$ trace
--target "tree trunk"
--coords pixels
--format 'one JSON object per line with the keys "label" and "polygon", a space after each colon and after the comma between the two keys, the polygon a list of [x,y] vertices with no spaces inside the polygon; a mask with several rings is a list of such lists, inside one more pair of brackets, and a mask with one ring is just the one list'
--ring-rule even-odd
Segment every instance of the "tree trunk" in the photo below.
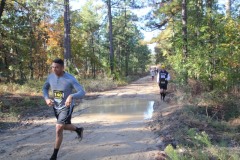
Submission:
{"label": "tree trunk", "polygon": [[[183,44],[182,48],[183,52],[183,64],[186,63],[188,55],[187,44],[188,46],[187,42],[188,44],[187,35],[187,4],[186,0],[182,0],[182,28]],[[187,84],[188,77],[187,70],[186,67],[183,74],[184,74],[184,83]]]}
{"label": "tree trunk", "polygon": [[64,14],[64,57],[65,67],[69,67],[71,59],[71,45],[70,40],[71,42],[70,37],[70,17],[69,4],[69,0],[64,0],[64,5],[65,9]]}
{"label": "tree trunk", "polygon": [[109,39],[110,45],[109,43],[110,47],[109,45],[110,51],[110,64],[111,74],[115,73],[114,72],[114,57],[113,42],[112,27],[112,21],[111,6],[111,0],[108,0],[107,3],[108,7],[108,11],[109,25]]}
{"label": "tree trunk", "polygon": [[214,37],[212,33],[213,27],[212,10],[213,4],[213,0],[207,0],[207,14],[209,18],[208,22],[209,30],[210,35],[211,33],[209,40],[210,44],[209,44],[211,49],[209,49],[209,58],[210,66],[209,70],[210,68],[209,80],[210,84],[209,82],[209,90],[213,90],[214,88],[214,81],[213,76],[215,72],[215,66],[216,64],[215,59],[213,53],[214,55],[213,47],[214,49],[214,46],[213,41]]}
{"label": "tree trunk", "polygon": [[[197,32],[196,30],[197,34],[196,32],[197,39],[200,35],[200,30],[202,21],[203,13],[203,2],[204,1],[200,0],[195,1],[197,2],[196,9],[197,14],[196,12],[197,24]],[[198,41],[199,43],[199,40]]]}
{"label": "tree trunk", "polygon": [[[30,42],[30,50],[29,55],[30,53],[29,58],[29,62],[30,76],[29,78],[32,80],[34,79],[34,75],[33,60],[33,56],[34,44],[34,40],[33,29],[31,29],[30,34],[31,39]],[[32,25],[31,27],[33,27]]]}
{"label": "tree trunk", "polygon": [[85,69],[84,78],[86,79],[88,75],[88,69],[89,71],[88,67],[89,69],[88,64],[88,57],[86,55],[85,60]]}
{"label": "tree trunk", "polygon": [[[129,66],[128,68],[129,62],[129,52],[127,50],[127,42],[124,42],[124,46],[125,56],[125,76],[127,77],[129,74]],[[124,17],[124,30],[123,28],[125,40],[127,40],[127,37],[125,33],[127,25],[127,15],[126,8],[126,4],[125,2]]]}
{"label": "tree trunk", "polygon": [[186,0],[182,0],[182,28],[183,44],[183,51],[184,59],[186,59],[188,55],[186,54],[188,54],[187,51],[187,13]]}
{"label": "tree trunk", "polygon": [[129,58],[129,54],[127,50],[126,49],[126,45],[125,47],[125,76],[127,77],[129,75],[128,62]]}
{"label": "tree trunk", "polygon": [[[95,62],[96,64],[95,59],[90,60],[92,61],[92,73],[94,80],[96,77],[96,73]],[[91,39],[92,51],[93,57],[95,57],[95,53],[94,42],[94,36],[92,32],[91,36],[92,34]]]}
{"label": "tree trunk", "polygon": [[226,0],[226,15],[227,17],[231,17],[231,0]]}
{"label": "tree trunk", "polygon": [[30,45],[29,58],[29,63],[30,75],[29,79],[33,80],[34,78],[34,69],[33,65],[34,57],[33,59],[34,55],[33,56],[34,52],[34,48],[36,48],[35,44],[35,40],[34,33],[36,29],[35,28],[35,24],[34,26],[33,20],[31,16],[31,14],[32,10],[28,15],[28,17],[31,29],[30,27],[30,33],[29,38],[30,36],[30,43],[29,41]]}
{"label": "tree trunk", "polygon": [[1,22],[2,13],[3,13],[6,2],[6,0],[2,0],[0,6],[0,20]]}

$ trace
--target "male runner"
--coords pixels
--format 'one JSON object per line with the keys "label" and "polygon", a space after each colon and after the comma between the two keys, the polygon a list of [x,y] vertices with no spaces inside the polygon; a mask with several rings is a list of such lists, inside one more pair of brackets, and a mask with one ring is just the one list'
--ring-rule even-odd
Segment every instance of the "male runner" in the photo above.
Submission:
{"label": "male runner", "polygon": [[[56,130],[56,138],[54,147],[54,151],[50,159],[51,160],[55,160],[57,159],[57,155],[63,139],[63,130],[65,130],[76,131],[76,132],[78,136],[79,140],[81,140],[83,135],[83,128],[78,128],[72,124],[71,123],[71,116],[73,111],[74,105],[74,101],[75,99],[84,97],[85,93],[84,89],[72,75],[64,71],[64,63],[62,59],[56,58],[58,59],[53,60],[52,67],[52,73],[48,75],[48,77],[43,86],[43,95],[47,105],[50,107],[53,107],[54,112],[57,119]],[[48,94],[50,87],[53,94],[53,98],[50,98],[49,93]],[[73,89],[75,89],[76,93],[73,93]]]}
{"label": "male runner", "polygon": [[161,65],[161,68],[157,76],[157,83],[158,83],[160,88],[161,100],[164,100],[166,95],[166,93],[168,82],[170,79],[170,74],[166,71],[165,66],[166,65]]}

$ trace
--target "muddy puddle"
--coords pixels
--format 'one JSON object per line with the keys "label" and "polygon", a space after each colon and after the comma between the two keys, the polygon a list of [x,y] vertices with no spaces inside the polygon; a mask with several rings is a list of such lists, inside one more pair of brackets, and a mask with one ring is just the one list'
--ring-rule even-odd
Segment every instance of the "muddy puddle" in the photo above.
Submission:
{"label": "muddy puddle", "polygon": [[85,101],[78,106],[75,107],[75,112],[76,112],[82,117],[80,118],[89,119],[95,119],[101,121],[122,122],[130,122],[147,120],[152,118],[154,101],[147,101],[146,99],[118,98],[99,98],[101,99],[97,99],[89,101]]}

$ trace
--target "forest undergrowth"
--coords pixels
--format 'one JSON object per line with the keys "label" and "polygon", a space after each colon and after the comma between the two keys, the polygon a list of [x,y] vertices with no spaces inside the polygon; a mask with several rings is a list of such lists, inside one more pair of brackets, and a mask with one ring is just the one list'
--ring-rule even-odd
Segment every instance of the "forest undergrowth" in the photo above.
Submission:
{"label": "forest undergrowth", "polygon": [[170,110],[166,108],[162,109],[160,104],[156,105],[156,112],[154,117],[154,121],[151,126],[152,130],[159,136],[157,141],[159,149],[162,151],[162,155],[159,155],[159,159],[183,160],[187,160],[191,159],[196,160],[236,160],[240,159],[240,108],[239,93],[218,91],[216,90],[209,92],[201,90],[201,86],[191,85],[191,81],[188,86],[179,86],[173,83],[170,83],[169,95],[165,102],[170,106]]}

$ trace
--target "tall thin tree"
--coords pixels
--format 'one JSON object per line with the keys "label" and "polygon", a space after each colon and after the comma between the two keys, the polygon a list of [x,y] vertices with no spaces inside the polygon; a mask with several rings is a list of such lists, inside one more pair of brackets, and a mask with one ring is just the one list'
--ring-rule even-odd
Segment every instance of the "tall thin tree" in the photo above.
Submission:
{"label": "tall thin tree", "polygon": [[1,17],[3,13],[6,2],[6,0],[2,0],[0,6],[0,20],[1,22]]}
{"label": "tall thin tree", "polygon": [[107,1],[108,11],[109,27],[109,41],[110,57],[110,64],[111,74],[115,73],[114,72],[114,56],[113,41],[112,26],[112,20],[111,5],[111,0],[109,0]]}
{"label": "tall thin tree", "polygon": [[[188,48],[187,50],[188,43],[187,45],[188,41],[187,36],[188,36],[187,33],[187,0],[182,0],[182,28],[183,44],[182,48],[183,52],[183,63],[185,63],[187,59],[188,55]],[[187,83],[188,75],[187,76],[187,71],[185,70],[183,74],[184,74],[184,83]]]}
{"label": "tall thin tree", "polygon": [[231,17],[231,0],[226,0],[226,15],[227,17]]}
{"label": "tall thin tree", "polygon": [[210,49],[209,50],[209,57],[210,67],[209,80],[210,84],[209,85],[209,89],[212,90],[214,89],[214,75],[216,68],[216,62],[214,54],[214,49],[212,48],[215,48],[214,43],[214,39],[213,30],[214,26],[213,25],[213,6],[214,0],[207,0],[207,4],[206,2],[207,8],[208,21],[207,23],[209,27],[209,31],[208,32],[210,33],[209,40]]}
{"label": "tall thin tree", "polygon": [[69,0],[64,0],[64,9],[65,7],[64,14],[64,57],[65,65],[67,68],[70,64],[71,58],[71,45],[70,41],[71,43],[70,34],[70,15],[69,4]]}

